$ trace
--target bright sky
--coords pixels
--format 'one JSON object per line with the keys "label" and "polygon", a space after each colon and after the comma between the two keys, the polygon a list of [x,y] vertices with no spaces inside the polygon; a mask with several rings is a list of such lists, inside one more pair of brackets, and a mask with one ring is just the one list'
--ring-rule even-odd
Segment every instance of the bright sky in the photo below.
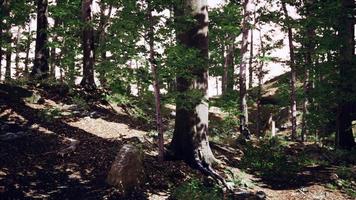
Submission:
{"label": "bright sky", "polygon": [[223,3],[225,1],[223,0],[208,0],[208,3],[210,7],[215,7],[219,4]]}

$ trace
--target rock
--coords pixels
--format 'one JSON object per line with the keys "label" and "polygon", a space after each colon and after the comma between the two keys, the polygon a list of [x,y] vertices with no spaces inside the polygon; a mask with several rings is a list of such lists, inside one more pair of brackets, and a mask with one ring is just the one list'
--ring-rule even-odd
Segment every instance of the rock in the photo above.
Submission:
{"label": "rock", "polygon": [[95,119],[100,117],[100,113],[96,112],[98,111],[94,111],[89,114],[90,117]]}
{"label": "rock", "polygon": [[261,191],[257,191],[259,192],[256,192],[256,199],[261,200],[267,199],[266,198],[267,196],[265,192]]}
{"label": "rock", "polygon": [[107,177],[107,184],[114,186],[121,192],[125,195],[130,193],[136,189],[143,181],[143,161],[142,154],[139,149],[133,146],[127,144],[122,147],[116,157],[112,165]]}

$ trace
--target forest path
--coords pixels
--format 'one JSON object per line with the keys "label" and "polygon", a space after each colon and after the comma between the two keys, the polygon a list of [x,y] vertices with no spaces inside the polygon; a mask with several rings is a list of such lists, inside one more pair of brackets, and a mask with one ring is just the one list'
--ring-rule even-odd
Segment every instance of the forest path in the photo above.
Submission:
{"label": "forest path", "polygon": [[[76,104],[70,103],[66,100],[38,91],[23,90],[19,91],[15,88],[4,88],[1,84],[0,91],[0,138],[9,133],[17,134],[18,138],[6,140],[0,140],[0,199],[123,199],[116,191],[105,183],[107,172],[116,154],[122,145],[128,143],[142,147],[146,155],[144,165],[146,173],[146,184],[142,186],[141,190],[128,199],[169,199],[173,190],[194,176],[202,180],[202,175],[191,169],[181,162],[166,162],[162,164],[157,161],[157,149],[153,139],[149,133],[153,129],[151,124],[145,124],[129,115],[123,107],[97,102],[89,105],[78,100]],[[258,156],[258,146],[240,145],[233,147],[212,142],[212,147],[218,158],[224,162],[217,168],[221,172],[229,170],[239,177],[235,179],[242,188],[247,186],[248,190],[263,191],[267,194],[267,199],[328,199],[332,200],[345,199],[353,199],[336,188],[329,189],[325,186],[334,181],[335,168],[317,165],[300,168],[295,179],[288,181],[284,177],[268,180],[257,170],[252,170],[242,164],[248,157],[248,152],[256,152],[252,155]],[[324,153],[314,145],[291,145],[284,150],[288,158],[297,157],[305,151],[321,160]],[[59,153],[68,146],[70,140],[79,142],[73,152]],[[42,99],[31,100],[33,93],[39,93]]]}

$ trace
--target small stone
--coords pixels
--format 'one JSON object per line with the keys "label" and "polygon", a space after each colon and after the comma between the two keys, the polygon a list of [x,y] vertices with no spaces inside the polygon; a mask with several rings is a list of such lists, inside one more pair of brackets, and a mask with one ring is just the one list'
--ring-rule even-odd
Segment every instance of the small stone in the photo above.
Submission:
{"label": "small stone", "polygon": [[265,192],[261,191],[257,191],[259,192],[256,192],[256,199],[261,200],[267,199],[266,198],[267,196]]}
{"label": "small stone", "polygon": [[95,119],[100,117],[100,114],[96,111],[94,111],[89,114],[90,117]]}

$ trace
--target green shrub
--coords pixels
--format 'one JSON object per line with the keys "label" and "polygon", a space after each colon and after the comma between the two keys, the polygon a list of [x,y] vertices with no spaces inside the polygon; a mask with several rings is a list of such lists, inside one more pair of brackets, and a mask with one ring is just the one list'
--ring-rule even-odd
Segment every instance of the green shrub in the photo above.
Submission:
{"label": "green shrub", "polygon": [[193,178],[189,180],[181,184],[181,185],[174,189],[172,193],[172,199],[179,200],[216,200],[223,199],[223,193],[221,188],[215,185],[211,187],[207,186],[204,185],[201,180],[194,178]]}

